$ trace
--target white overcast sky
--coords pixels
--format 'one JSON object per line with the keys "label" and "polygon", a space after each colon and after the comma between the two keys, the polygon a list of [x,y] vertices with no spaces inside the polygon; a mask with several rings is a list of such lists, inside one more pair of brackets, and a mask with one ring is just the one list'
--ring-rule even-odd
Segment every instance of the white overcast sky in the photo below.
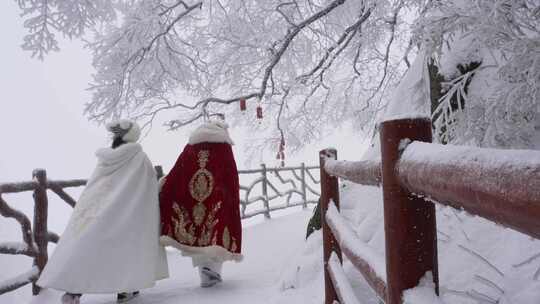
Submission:
{"label": "white overcast sky", "polygon": [[[62,41],[60,52],[50,54],[43,62],[33,58],[20,48],[25,32],[16,1],[0,1],[0,10],[0,97],[0,182],[23,180],[29,180],[33,168],[46,168],[50,177],[55,179],[86,178],[91,172],[95,164],[94,152],[97,148],[108,145],[107,135],[103,128],[87,120],[83,115],[83,105],[90,100],[90,94],[86,89],[93,71],[90,61],[90,54],[79,41]],[[151,133],[142,143],[145,150],[155,164],[162,164],[166,170],[170,168],[187,140],[186,135],[188,130],[181,132],[168,132],[157,123]],[[317,151],[324,146],[337,146],[341,158],[357,158],[363,150],[359,143],[362,136],[340,132],[324,141],[308,147],[302,152],[288,159],[288,164],[293,165],[303,160],[311,164],[317,162]],[[233,138],[237,144],[234,148],[240,168],[245,168],[245,157],[243,152],[242,131],[232,127]],[[263,161],[274,164],[273,158],[265,160],[257,159],[252,162],[252,167]]]}

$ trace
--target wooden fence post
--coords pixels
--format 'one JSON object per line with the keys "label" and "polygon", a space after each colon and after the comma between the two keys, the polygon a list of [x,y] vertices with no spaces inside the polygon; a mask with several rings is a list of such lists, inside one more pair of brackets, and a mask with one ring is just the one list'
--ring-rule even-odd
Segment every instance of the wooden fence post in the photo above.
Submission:
{"label": "wooden fence post", "polygon": [[301,188],[303,204],[303,208],[306,209],[307,207],[307,200],[306,187],[305,172],[306,168],[305,167],[305,163],[302,162],[301,165]]}
{"label": "wooden fence post", "polygon": [[325,294],[325,304],[332,304],[339,299],[338,298],[328,270],[328,264],[332,251],[336,253],[342,263],[342,257],[341,250],[328,225],[325,217],[330,201],[333,201],[339,210],[339,196],[338,181],[337,177],[331,176],[324,170],[326,158],[337,159],[337,151],[334,149],[326,149],[319,152],[320,160],[321,195],[320,197],[321,211],[321,219],[323,238],[324,264]]}
{"label": "wooden fence post", "polygon": [[266,210],[265,215],[266,218],[269,219],[271,218],[270,213],[269,200],[268,196],[267,183],[267,171],[266,166],[265,164],[261,164],[261,169],[262,167],[261,173],[263,178],[262,183],[262,194],[264,206]]}
{"label": "wooden fence post", "polygon": [[[38,186],[33,194],[34,202],[34,221],[33,226],[34,240],[37,246],[37,254],[34,260],[34,265],[38,267],[40,275],[43,270],[48,260],[48,253],[47,249],[48,243],[48,229],[47,225],[48,215],[47,179],[46,171],[42,169],[37,169],[33,171],[33,180],[37,182]],[[34,282],[32,288],[33,295],[37,295],[40,291],[40,287]]]}
{"label": "wooden fence post", "polygon": [[402,304],[402,292],[407,289],[415,287],[426,272],[432,272],[438,294],[438,275],[436,229],[435,208],[433,204],[413,195],[399,184],[396,166],[399,160],[401,150],[405,147],[408,141],[418,141],[431,142],[432,138],[431,129],[431,121],[425,117],[416,119],[401,119],[382,122],[380,135],[382,158],[382,171],[384,206],[384,216],[386,251],[387,285],[388,296],[386,304]]}

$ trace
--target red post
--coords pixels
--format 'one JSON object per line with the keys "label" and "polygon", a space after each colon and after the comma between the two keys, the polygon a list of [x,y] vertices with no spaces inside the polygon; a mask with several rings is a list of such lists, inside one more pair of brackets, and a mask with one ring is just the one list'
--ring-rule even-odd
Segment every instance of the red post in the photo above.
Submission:
{"label": "red post", "polygon": [[426,272],[432,272],[434,281],[436,285],[436,290],[438,294],[438,275],[436,229],[435,209],[433,204],[413,195],[399,183],[396,165],[400,156],[400,149],[409,141],[418,141],[431,142],[432,138],[430,119],[402,119],[383,122],[381,126],[381,133],[380,137],[381,143],[385,231],[386,253],[387,283],[387,304],[402,304],[402,291],[415,287]]}
{"label": "red post", "polygon": [[321,219],[323,238],[324,262],[325,294],[325,304],[332,304],[339,299],[338,298],[328,270],[328,262],[332,252],[336,253],[342,263],[342,257],[341,250],[328,225],[325,218],[330,201],[333,201],[339,210],[339,194],[338,181],[337,177],[330,175],[324,170],[326,158],[337,159],[337,151],[334,149],[326,149],[321,151],[320,152],[320,167],[321,189],[321,195],[320,199],[321,209]]}
{"label": "red post", "polygon": [[[48,213],[47,180],[46,171],[42,169],[36,169],[33,173],[33,180],[37,182],[38,186],[33,194],[35,206],[34,207],[34,240],[37,246],[37,254],[34,260],[34,265],[38,267],[40,275],[48,260],[48,253],[47,249],[48,243],[48,229],[47,225]],[[40,291],[40,287],[35,284],[35,281],[32,286],[33,295],[37,295]]]}

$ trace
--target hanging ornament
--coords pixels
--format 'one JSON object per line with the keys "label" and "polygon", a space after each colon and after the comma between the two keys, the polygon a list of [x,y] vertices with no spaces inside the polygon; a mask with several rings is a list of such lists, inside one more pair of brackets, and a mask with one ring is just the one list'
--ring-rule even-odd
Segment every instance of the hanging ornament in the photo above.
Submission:
{"label": "hanging ornament", "polygon": [[246,100],[242,98],[241,100],[240,98],[240,109],[241,111],[245,111],[246,109]]}
{"label": "hanging ornament", "polygon": [[256,109],[256,115],[257,119],[261,119],[263,118],[263,114],[261,105],[258,105]]}

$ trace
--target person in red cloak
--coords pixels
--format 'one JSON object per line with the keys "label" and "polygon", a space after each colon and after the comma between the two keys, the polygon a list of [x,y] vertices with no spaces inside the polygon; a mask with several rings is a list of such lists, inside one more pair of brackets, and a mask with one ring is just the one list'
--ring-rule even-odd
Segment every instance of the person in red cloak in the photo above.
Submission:
{"label": "person in red cloak", "polygon": [[231,146],[233,143],[227,131],[228,125],[221,121],[211,121],[203,124],[192,133],[187,144],[170,172],[164,179],[160,193],[160,199],[162,234],[160,241],[162,245],[173,247],[180,250],[184,256],[192,257],[193,266],[199,268],[202,287],[210,287],[222,281],[221,270],[224,261],[241,261],[243,257],[241,253],[242,232],[240,215],[239,186],[239,179],[236,165]]}

